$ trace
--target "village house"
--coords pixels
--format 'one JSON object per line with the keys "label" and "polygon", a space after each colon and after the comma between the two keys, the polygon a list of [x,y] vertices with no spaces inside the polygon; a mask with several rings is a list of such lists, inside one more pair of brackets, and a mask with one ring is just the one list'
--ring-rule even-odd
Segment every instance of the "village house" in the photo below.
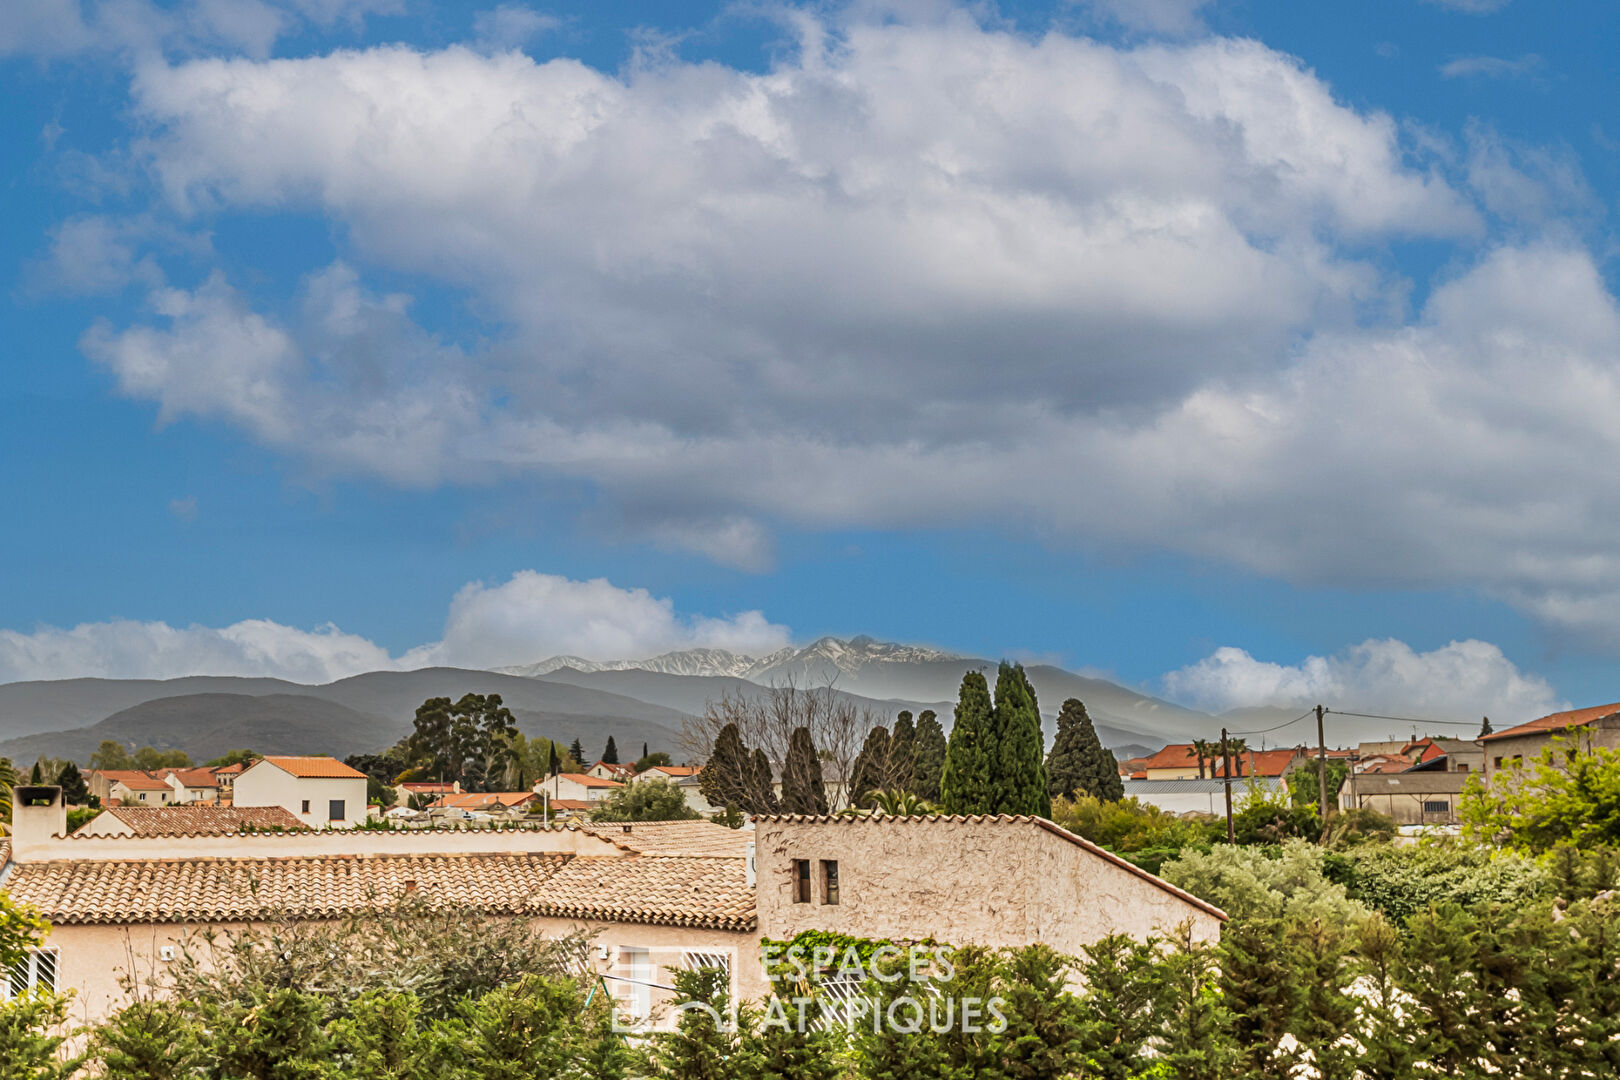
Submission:
{"label": "village house", "polygon": [[[1205,755],[1201,775],[1198,756],[1192,743],[1170,744],[1141,762],[1140,779],[1153,781],[1219,778],[1225,775],[1218,739]],[[1232,755],[1234,778],[1251,776],[1282,777],[1309,757],[1304,747],[1267,750],[1246,750]]]}
{"label": "village house", "polygon": [[103,800],[103,805],[167,806],[182,801],[176,788],[167,781],[149,773],[132,771],[109,781],[109,797]]}
{"label": "village house", "polygon": [[543,806],[544,796],[533,791],[513,792],[450,793],[440,796],[429,806],[429,810],[452,809],[503,816],[520,816],[532,810],[538,811]]}
{"label": "village house", "polygon": [[175,803],[216,803],[220,801],[221,790],[219,782],[212,769],[199,767],[178,769],[172,768],[160,770],[156,774],[175,790]]}
{"label": "village house", "polygon": [[650,767],[642,773],[633,775],[635,780],[658,779],[669,781],[678,781],[696,778],[703,771],[700,766],[655,765]]}
{"label": "village house", "polygon": [[630,764],[612,763],[600,760],[585,770],[585,775],[598,779],[625,782],[632,778],[636,775],[634,766]]}
{"label": "village house", "polygon": [[367,776],[333,757],[314,757],[271,756],[262,759],[245,769],[233,783],[233,805],[237,807],[282,806],[304,824],[324,828],[345,828],[354,826],[367,818]]}
{"label": "village house", "polygon": [[1551,714],[1483,737],[1485,772],[1488,779],[1504,768],[1512,768],[1516,762],[1527,761],[1537,756],[1556,739],[1562,739],[1566,753],[1572,754],[1601,747],[1611,749],[1620,747],[1620,703],[1616,703]]}
{"label": "village house", "polygon": [[1380,743],[1369,747],[1376,752],[1363,758],[1359,751],[1350,763],[1351,770],[1337,793],[1337,804],[1341,810],[1372,809],[1391,817],[1400,826],[1456,826],[1462,792],[1469,778],[1482,770],[1485,754],[1478,741],[1427,737],[1395,745]]}
{"label": "village house", "polygon": [[552,800],[558,799],[596,803],[605,798],[614,791],[624,787],[622,783],[581,773],[559,773],[538,782],[534,789],[537,793],[543,792]]}
{"label": "village house", "polygon": [[11,838],[0,841],[0,890],[39,909],[52,924],[48,939],[23,964],[11,985],[75,990],[75,1016],[94,1023],[125,1003],[122,976],[159,974],[193,932],[241,929],[274,918],[328,920],[393,906],[405,899],[523,919],[540,935],[561,936],[582,929],[593,935],[589,958],[627,1014],[646,1018],[666,999],[673,969],[718,965],[728,971],[737,1000],[758,1000],[768,989],[758,957],[759,940],[818,930],[909,940],[1015,946],[1043,942],[1070,954],[1112,932],[1143,936],[1187,926],[1198,940],[1219,936],[1223,912],[1042,819],[1002,817],[833,818],[769,817],[738,831],[702,821],[595,824],[507,829],[293,830],[247,827],[241,809],[191,807],[118,814],[103,829],[68,836],[59,787],[18,787]]}
{"label": "village house", "polygon": [[395,805],[402,807],[409,806],[412,798],[418,798],[430,803],[446,795],[462,794],[460,781],[405,781],[395,785]]}

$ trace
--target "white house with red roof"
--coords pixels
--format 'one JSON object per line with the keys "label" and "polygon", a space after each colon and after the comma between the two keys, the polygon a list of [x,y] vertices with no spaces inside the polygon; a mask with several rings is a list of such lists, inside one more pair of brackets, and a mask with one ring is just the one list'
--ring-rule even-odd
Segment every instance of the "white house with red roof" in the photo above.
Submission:
{"label": "white house with red roof", "polygon": [[549,798],[594,803],[601,801],[614,791],[623,788],[623,783],[594,776],[587,773],[559,773],[538,782],[533,790],[538,793],[544,792]]}
{"label": "white house with red roof", "polygon": [[316,828],[342,828],[355,826],[367,817],[367,775],[331,757],[272,756],[264,758],[245,769],[235,780],[233,803],[236,807],[282,806],[304,824]]}
{"label": "white house with red roof", "polygon": [[634,765],[622,763],[610,763],[600,760],[585,770],[585,774],[594,778],[622,782],[628,781],[636,775]]}

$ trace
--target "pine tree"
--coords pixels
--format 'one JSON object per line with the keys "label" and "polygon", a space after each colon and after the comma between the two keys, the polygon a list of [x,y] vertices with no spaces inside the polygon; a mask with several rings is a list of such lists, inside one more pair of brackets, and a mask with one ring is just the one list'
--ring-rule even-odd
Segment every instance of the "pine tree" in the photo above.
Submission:
{"label": "pine tree", "polygon": [[809,729],[801,725],[792,731],[783,768],[780,812],[790,814],[825,815],[829,808],[820,762]]}
{"label": "pine tree", "polygon": [[1119,776],[1117,763],[1112,754],[1102,747],[1092,722],[1082,702],[1072,698],[1065,701],[1058,716],[1057,731],[1047,763],[1049,790],[1052,795],[1072,799],[1079,795],[1089,795],[1105,801],[1117,801],[1123,797],[1123,783]]}
{"label": "pine tree", "polygon": [[1045,765],[1043,739],[1037,701],[1022,666],[1003,662],[999,671],[992,722],[990,726],[991,799],[989,812],[1050,817],[1051,799]]}
{"label": "pine tree", "polygon": [[1141,1075],[1140,1062],[1154,1030],[1155,1003],[1153,977],[1157,945],[1138,941],[1125,934],[1112,934],[1083,948],[1079,971],[1085,991],[1086,1020],[1080,1035],[1080,1050],[1084,1065],[1079,1074],[1097,1080],[1134,1080]]}
{"label": "pine tree", "polygon": [[577,736],[570,746],[569,753],[572,758],[583,766],[585,763],[585,756],[581,740]]}
{"label": "pine tree", "polygon": [[940,783],[947,747],[945,735],[934,711],[925,709],[919,716],[916,727],[915,750],[913,757],[913,791],[921,798],[930,802],[938,802],[940,798]]}
{"label": "pine tree", "polygon": [[607,740],[606,746],[603,753],[602,761],[607,764],[619,764],[619,756],[614,738],[610,735]]}
{"label": "pine tree", "polygon": [[888,728],[879,724],[870,730],[851,770],[850,793],[850,805],[855,806],[870,806],[875,793],[890,789],[892,772],[891,763],[892,739]]}
{"label": "pine tree", "polygon": [[741,1033],[725,1023],[730,1007],[727,973],[717,968],[702,968],[697,970],[672,972],[676,994],[672,1006],[680,1011],[676,1031],[653,1036],[653,1054],[658,1076],[674,1080],[727,1080],[754,1071],[754,1056],[742,1046]]}
{"label": "pine tree", "polygon": [[964,675],[955,712],[955,718],[942,767],[940,783],[940,800],[946,812],[952,814],[982,814],[990,812],[992,801],[990,785],[992,747],[989,743],[992,708],[987,682],[981,672],[971,671]]}
{"label": "pine tree", "polygon": [[90,798],[87,785],[77,765],[69,761],[63,767],[56,779],[56,783],[62,788],[64,805],[85,806]]}
{"label": "pine tree", "polygon": [[892,774],[888,787],[892,790],[915,792],[915,771],[917,747],[916,730],[912,715],[909,711],[900,711],[897,716],[891,737],[891,752]]}
{"label": "pine tree", "polygon": [[1488,716],[1484,716],[1482,723],[1482,727],[1480,732],[1478,738],[1483,738],[1494,733],[1494,728]]}
{"label": "pine tree", "polygon": [[740,731],[735,723],[728,723],[719,731],[704,767],[698,775],[699,789],[705,800],[712,806],[736,805],[746,812],[752,812],[751,800],[748,795],[751,761],[749,753],[741,738]]}

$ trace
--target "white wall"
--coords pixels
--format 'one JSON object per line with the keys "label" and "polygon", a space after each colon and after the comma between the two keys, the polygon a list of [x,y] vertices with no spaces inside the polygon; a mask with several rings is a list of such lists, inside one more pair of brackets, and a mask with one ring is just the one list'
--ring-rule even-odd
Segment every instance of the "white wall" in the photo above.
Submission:
{"label": "white wall", "polygon": [[[352,827],[367,817],[367,782],[364,777],[344,778],[298,778],[267,761],[261,761],[242,773],[235,783],[233,804],[240,807],[283,806],[302,822],[314,828]],[[343,818],[338,821],[329,821],[329,807],[332,800],[343,800]]]}

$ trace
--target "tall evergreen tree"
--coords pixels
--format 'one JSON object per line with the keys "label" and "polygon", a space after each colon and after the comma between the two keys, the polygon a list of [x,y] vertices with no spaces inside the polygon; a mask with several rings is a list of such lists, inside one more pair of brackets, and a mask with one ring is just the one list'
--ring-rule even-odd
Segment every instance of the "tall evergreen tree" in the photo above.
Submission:
{"label": "tall evergreen tree", "polygon": [[955,710],[955,718],[941,772],[940,800],[948,814],[983,814],[992,811],[991,757],[994,747],[989,743],[992,706],[987,682],[981,672],[971,671],[964,676]]}
{"label": "tall evergreen tree", "polygon": [[938,802],[941,796],[940,783],[947,747],[947,742],[934,710],[924,710],[917,719],[913,763],[913,791],[921,798],[930,802]]}
{"label": "tall evergreen tree", "polygon": [[755,748],[749,761],[746,774],[747,786],[746,795],[747,801],[741,806],[750,813],[763,814],[774,813],[779,810],[779,801],[775,794],[772,767],[763,748]]}
{"label": "tall evergreen tree", "polygon": [[62,788],[64,804],[82,807],[89,802],[89,793],[87,785],[77,765],[69,761],[62,768],[56,779],[56,783]]}
{"label": "tall evergreen tree", "polygon": [[1483,738],[1494,733],[1494,728],[1488,716],[1483,717],[1481,730],[1478,737]]}
{"label": "tall evergreen tree", "polygon": [[37,786],[43,784],[42,770],[40,761],[36,760],[33,766],[30,777],[30,784]]}
{"label": "tall evergreen tree", "polygon": [[606,746],[603,753],[602,762],[609,764],[619,764],[619,756],[614,737],[610,735],[607,740]]}
{"label": "tall evergreen tree", "polygon": [[699,789],[706,801],[713,806],[736,805],[746,812],[751,811],[751,801],[748,796],[751,760],[736,723],[727,723],[718,733],[706,763],[698,776]]}
{"label": "tall evergreen tree", "polygon": [[548,741],[549,749],[548,776],[557,776],[561,771],[562,765],[556,742]]}
{"label": "tall evergreen tree", "polygon": [[991,729],[993,742],[989,746],[991,765],[991,813],[1050,817],[1051,799],[1045,765],[1044,742],[1036,697],[1021,665],[1003,662],[999,671]]}
{"label": "tall evergreen tree", "polygon": [[892,769],[892,737],[887,727],[878,724],[870,730],[852,767],[849,793],[851,806],[869,807],[876,793],[891,788]]}
{"label": "tall evergreen tree", "polygon": [[889,785],[890,790],[915,791],[915,769],[917,748],[916,739],[916,730],[912,714],[908,711],[900,711],[897,716],[891,736],[891,750],[892,772]]}
{"label": "tall evergreen tree", "polygon": [[791,814],[822,815],[827,813],[829,808],[822,773],[821,764],[808,727],[800,726],[792,731],[783,768],[780,812]]}
{"label": "tall evergreen tree", "polygon": [[571,744],[569,750],[570,755],[574,760],[582,765],[586,764],[584,752],[581,740],[577,736]]}
{"label": "tall evergreen tree", "polygon": [[650,752],[648,743],[644,741],[643,750],[641,757],[644,760],[650,756]]}
{"label": "tall evergreen tree", "polygon": [[1102,746],[1083,703],[1071,697],[1065,701],[1059,714],[1057,731],[1047,763],[1049,790],[1052,795],[1071,799],[1079,795],[1089,795],[1105,801],[1117,801],[1123,797],[1123,785],[1115,758]]}

